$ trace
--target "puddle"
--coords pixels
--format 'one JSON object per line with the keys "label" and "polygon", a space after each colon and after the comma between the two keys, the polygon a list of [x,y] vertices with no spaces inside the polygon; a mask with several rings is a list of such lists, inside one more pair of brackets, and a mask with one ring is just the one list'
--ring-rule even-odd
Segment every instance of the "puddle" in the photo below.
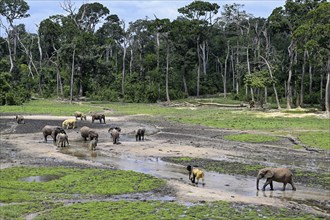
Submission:
{"label": "puddle", "polygon": [[[197,187],[202,187],[220,192],[225,192],[230,193],[234,196],[256,197],[265,198],[263,197],[300,201],[308,201],[312,200],[324,204],[324,206],[327,210],[329,205],[330,191],[312,188],[303,186],[296,183],[297,191],[291,191],[291,185],[287,185],[286,191],[281,191],[282,187],[282,183],[274,182],[274,191],[270,191],[267,187],[265,191],[256,191],[256,178],[237,175],[220,174],[215,172],[206,172],[205,177],[205,186],[200,185]],[[152,175],[159,178],[165,179],[169,181],[173,180],[177,180],[187,184],[191,184],[188,180],[188,173],[185,166],[165,162],[158,158],[147,157],[143,158],[135,158],[126,156],[118,157],[110,156],[101,154],[99,151],[93,152],[89,151],[87,143],[82,144],[77,142],[77,145],[73,145],[60,151],[63,153],[73,155],[80,159],[89,160],[113,166],[118,169],[125,170],[130,170]],[[260,189],[266,180],[260,180]]]}
{"label": "puddle", "polygon": [[47,182],[57,179],[58,179],[62,176],[54,175],[44,175],[42,176],[32,176],[21,178],[20,177],[19,181],[28,182]]}

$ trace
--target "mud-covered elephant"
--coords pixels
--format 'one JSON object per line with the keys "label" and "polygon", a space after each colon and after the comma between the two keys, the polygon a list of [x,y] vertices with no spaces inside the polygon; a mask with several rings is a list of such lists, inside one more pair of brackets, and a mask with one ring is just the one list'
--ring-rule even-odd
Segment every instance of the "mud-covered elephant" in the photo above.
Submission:
{"label": "mud-covered elephant", "polygon": [[86,120],[86,115],[84,113],[77,111],[74,113],[74,115],[77,121],[78,118],[80,118],[82,121],[83,119]]}
{"label": "mud-covered elephant", "polygon": [[117,127],[111,127],[111,129],[110,127],[108,131],[110,134],[110,136],[113,140],[113,144],[118,144],[119,142],[119,138],[121,130],[121,128]]}
{"label": "mud-covered elephant", "polygon": [[99,142],[95,139],[94,139],[90,141],[89,146],[89,150],[95,151],[96,150],[97,142]]}
{"label": "mud-covered elephant", "polygon": [[71,128],[70,129],[72,128],[73,129],[77,127],[76,123],[76,119],[74,118],[70,119],[66,119],[64,122],[63,120],[62,127],[67,129]]}
{"label": "mud-covered elephant", "polygon": [[[197,168],[190,165],[189,166],[188,164],[187,169],[189,172],[189,181],[190,179],[192,183],[198,184],[200,178],[201,180],[202,178],[202,182],[203,186],[205,184],[204,181],[204,172],[201,170]],[[197,183],[196,181],[197,179]]]}
{"label": "mud-covered elephant", "polygon": [[262,190],[265,191],[266,186],[269,185],[270,185],[270,190],[273,190],[273,181],[279,182],[283,183],[283,191],[285,191],[286,184],[289,183],[291,184],[293,190],[295,191],[296,189],[293,182],[293,175],[291,171],[287,168],[264,168],[260,170],[259,171],[257,177],[257,183],[256,181],[257,189],[258,191],[259,189],[259,180],[263,178],[266,178],[266,181],[264,185],[263,186]]}
{"label": "mud-covered elephant", "polygon": [[61,133],[57,135],[57,147],[66,147],[68,144],[69,146],[68,135],[66,134]]}
{"label": "mud-covered elephant", "polygon": [[103,114],[94,113],[91,115],[92,119],[92,123],[94,123],[94,120],[99,120],[100,122],[101,123],[102,123],[102,119],[104,124],[105,124],[105,115]]}
{"label": "mud-covered elephant", "polygon": [[139,128],[136,132],[136,141],[137,141],[140,140],[138,141],[144,140],[145,130],[145,128]]}
{"label": "mud-covered elephant", "polygon": [[94,139],[97,140],[98,140],[98,133],[94,130],[86,126],[83,126],[80,130],[81,136],[85,139],[83,140],[87,141],[87,137],[90,141]]}
{"label": "mud-covered elephant", "polygon": [[54,139],[53,140],[56,144],[56,139],[57,135],[61,133],[66,134],[65,130],[59,126],[55,126],[47,125],[42,128],[42,132],[44,137],[44,142],[47,142],[47,136],[51,135],[50,136]]}
{"label": "mud-covered elephant", "polygon": [[16,115],[15,119],[18,124],[25,124],[24,117],[25,116],[20,115]]}

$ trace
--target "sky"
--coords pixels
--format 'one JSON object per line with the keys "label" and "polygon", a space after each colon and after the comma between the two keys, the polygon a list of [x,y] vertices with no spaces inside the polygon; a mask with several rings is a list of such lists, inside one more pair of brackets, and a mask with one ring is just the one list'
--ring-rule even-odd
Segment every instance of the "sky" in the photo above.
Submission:
{"label": "sky", "polygon": [[[178,8],[183,7],[190,4],[193,1],[181,0],[146,0],[142,1],[132,0],[109,0],[105,1],[89,0],[71,0],[72,5],[73,4],[77,11],[82,4],[98,2],[104,5],[110,10],[110,14],[117,14],[120,20],[124,20],[127,24],[132,21],[135,21],[139,19],[144,19],[147,17],[151,20],[155,18],[155,14],[159,19],[168,18],[171,20],[175,19],[180,15],[178,12]],[[61,6],[64,2],[64,0],[25,0],[28,4],[30,8],[29,12],[30,17],[22,19],[17,21],[16,24],[23,23],[26,27],[26,31],[32,33],[36,33],[37,27],[41,21],[48,18],[49,16],[58,14],[67,15]],[[262,17],[266,18],[271,14],[272,10],[285,4],[285,0],[237,0],[233,1],[225,0],[203,0],[212,3],[217,3],[220,7],[220,12],[225,4],[231,4],[236,3],[244,5],[242,9],[256,17]],[[3,22],[4,18],[1,18]],[[1,33],[4,30],[0,30]]]}

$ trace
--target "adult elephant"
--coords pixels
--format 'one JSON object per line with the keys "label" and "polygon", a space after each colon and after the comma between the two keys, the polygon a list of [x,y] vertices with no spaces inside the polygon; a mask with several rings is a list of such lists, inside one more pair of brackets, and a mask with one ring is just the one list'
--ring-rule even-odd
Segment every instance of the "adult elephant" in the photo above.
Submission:
{"label": "adult elephant", "polygon": [[98,133],[94,130],[86,126],[83,126],[80,130],[81,135],[84,139],[86,142],[88,137],[89,140],[94,140],[92,139],[98,140]]}
{"label": "adult elephant", "polygon": [[105,124],[105,116],[106,115],[102,114],[95,113],[91,115],[92,119],[92,123],[94,123],[94,120],[99,120],[101,124],[103,119],[103,123]]}
{"label": "adult elephant", "polygon": [[264,168],[260,170],[259,171],[257,177],[257,190],[259,190],[259,180],[263,178],[266,178],[266,181],[264,185],[263,186],[262,190],[265,191],[266,186],[269,185],[270,185],[270,190],[274,190],[273,187],[273,181],[279,182],[283,183],[283,191],[285,191],[286,184],[289,183],[291,184],[293,190],[295,191],[296,189],[293,182],[293,175],[291,171],[287,168]]}
{"label": "adult elephant", "polygon": [[44,142],[47,142],[47,136],[49,136],[50,135],[53,139],[54,142],[56,142],[56,138],[58,134],[63,133],[61,134],[66,134],[65,130],[59,126],[53,126],[47,125],[43,127],[42,131],[44,138]]}

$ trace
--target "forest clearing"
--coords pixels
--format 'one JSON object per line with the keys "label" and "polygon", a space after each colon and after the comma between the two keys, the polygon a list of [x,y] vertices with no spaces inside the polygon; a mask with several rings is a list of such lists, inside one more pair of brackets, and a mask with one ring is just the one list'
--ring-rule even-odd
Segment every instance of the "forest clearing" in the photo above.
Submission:
{"label": "forest clearing", "polygon": [[[99,104],[77,103],[72,105],[61,102],[45,101],[36,101],[20,107],[6,107],[6,112],[2,111],[1,124],[1,186],[2,196],[0,209],[4,219],[23,218],[29,219],[48,218],[61,219],[65,216],[79,216],[83,219],[98,218],[132,218],[128,213],[134,213],[134,218],[141,219],[163,218],[168,219],[207,218],[236,216],[238,218],[245,216],[250,219],[280,217],[300,218],[307,219],[329,217],[329,148],[308,145],[293,136],[298,132],[325,132],[323,138],[329,137],[329,120],[316,113],[312,116],[308,112],[305,119],[311,118],[315,123],[304,123],[300,112],[298,117],[289,116],[296,122],[287,121],[286,130],[278,132],[273,128],[257,130],[262,123],[255,121],[250,123],[255,129],[236,129],[201,125],[195,122],[180,122],[187,120],[193,120],[192,115],[203,116],[207,111],[211,115],[219,114],[207,124],[228,114],[238,115],[253,113],[267,115],[267,111],[260,112],[247,109],[230,110],[205,106],[191,108],[172,107],[156,104],[131,104],[125,103]],[[61,125],[64,120],[73,117],[74,110],[96,109],[106,114],[106,123],[91,122],[90,113],[87,112],[87,120],[77,120],[77,129],[65,129],[71,145],[60,148],[53,144],[51,137],[44,144],[41,130],[44,125]],[[292,191],[289,183],[285,192],[281,190],[282,184],[274,182],[274,191],[256,190],[256,176],[259,169],[269,167],[289,167],[293,172],[296,191]],[[88,141],[83,141],[78,129],[88,125],[99,133],[99,140],[95,151],[88,150]],[[196,186],[190,182],[186,168],[190,164],[205,171],[205,186]],[[13,112],[19,112],[19,108],[26,111],[41,110],[41,106],[46,107],[43,114],[24,114],[25,124],[17,124]],[[112,126],[121,127],[120,144],[113,144],[108,131]],[[134,131],[140,127],[144,127],[146,132],[144,141],[136,141]],[[99,179],[92,174],[83,174],[89,170],[97,169],[103,179]],[[103,171],[123,171],[118,180],[113,174],[102,174]],[[251,133],[250,139],[242,140],[237,138]],[[49,115],[48,112],[56,112],[62,116]],[[71,172],[82,172],[76,178]],[[282,116],[276,116],[274,121],[281,120]],[[271,117],[259,117],[272,121]],[[66,169],[70,170],[61,170],[56,172],[52,169]],[[118,205],[123,209],[119,212],[113,210],[118,210]],[[80,209],[91,211],[81,213]],[[54,180],[48,175],[56,175]],[[131,186],[133,178],[137,182]],[[132,207],[141,207],[139,211]],[[21,171],[14,169],[21,166]],[[196,212],[191,209],[204,210]],[[85,181],[74,181],[81,178]],[[84,187],[84,182],[90,183]],[[260,184],[265,183],[263,178]],[[291,133],[289,137],[285,132]]]}
{"label": "forest clearing", "polygon": [[322,0],[248,1],[243,0],[226,4],[225,1],[151,1],[64,1],[0,0],[0,219],[228,219],[330,219],[330,27],[330,1]]}

